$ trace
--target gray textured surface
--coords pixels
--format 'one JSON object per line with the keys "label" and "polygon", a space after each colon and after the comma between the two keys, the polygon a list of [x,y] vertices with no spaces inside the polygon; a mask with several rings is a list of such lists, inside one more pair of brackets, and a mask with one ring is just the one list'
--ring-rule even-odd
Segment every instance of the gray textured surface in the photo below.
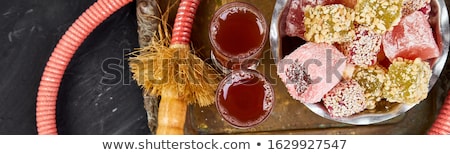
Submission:
{"label": "gray textured surface", "polygon": [[[81,46],[74,56],[67,69],[60,88],[57,107],[57,119],[59,134],[149,134],[146,114],[142,104],[143,100],[140,88],[128,77],[128,66],[124,66],[123,53],[129,51],[138,46],[136,27],[135,4],[130,4],[120,10],[109,18],[94,31]],[[93,0],[82,1],[60,0],[20,0],[16,1],[2,1],[0,8],[0,64],[0,134],[36,134],[35,111],[36,96],[37,90],[44,66],[58,40],[77,17],[95,1]],[[101,83],[102,78],[110,79]],[[120,78],[122,74],[126,78]]]}

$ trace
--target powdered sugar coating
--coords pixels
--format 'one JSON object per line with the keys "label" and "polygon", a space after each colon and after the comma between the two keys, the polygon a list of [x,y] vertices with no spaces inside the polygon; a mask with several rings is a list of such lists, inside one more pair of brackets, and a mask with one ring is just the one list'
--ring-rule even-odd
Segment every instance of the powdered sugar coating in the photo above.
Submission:
{"label": "powdered sugar coating", "polygon": [[426,60],[438,57],[441,53],[439,49],[433,36],[432,28],[431,27],[426,16],[420,11],[417,11],[407,16],[403,17],[398,26],[396,26],[393,30],[386,33],[383,37],[382,44],[384,52],[387,58],[392,62],[394,58],[400,57],[412,60],[419,58]]}

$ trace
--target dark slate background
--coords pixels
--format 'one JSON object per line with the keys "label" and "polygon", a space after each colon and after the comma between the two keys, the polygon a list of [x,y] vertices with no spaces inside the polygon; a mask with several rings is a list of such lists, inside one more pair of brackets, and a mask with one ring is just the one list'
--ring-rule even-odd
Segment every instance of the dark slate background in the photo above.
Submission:
{"label": "dark slate background", "polygon": [[[128,67],[122,56],[138,46],[136,28],[135,3],[126,6],[114,14],[96,29],[79,48],[65,73],[59,93],[57,109],[58,134],[150,134],[147,124],[147,118],[143,105],[143,101],[140,88],[129,77]],[[0,115],[0,134],[36,134],[35,109],[37,90],[44,67],[53,49],[64,33],[81,13],[97,0],[0,0]],[[450,76],[450,70],[446,66],[436,86],[442,87],[443,91],[448,90],[450,84],[441,80],[447,81]],[[450,8],[450,1],[446,0],[446,5]]]}
{"label": "dark slate background", "polygon": [[[121,73],[129,73],[126,61],[123,61],[123,55],[138,46],[136,27],[135,3],[126,6],[114,14],[96,29],[79,48],[66,71],[60,88],[57,106],[57,113],[58,133],[63,134],[150,134],[147,124],[147,118],[143,105],[141,91],[137,85],[129,78],[129,74],[124,75]],[[86,0],[80,1],[72,0],[2,0],[0,7],[0,134],[36,134],[35,109],[37,90],[44,67],[53,49],[63,34],[82,12],[95,2],[95,0]]]}

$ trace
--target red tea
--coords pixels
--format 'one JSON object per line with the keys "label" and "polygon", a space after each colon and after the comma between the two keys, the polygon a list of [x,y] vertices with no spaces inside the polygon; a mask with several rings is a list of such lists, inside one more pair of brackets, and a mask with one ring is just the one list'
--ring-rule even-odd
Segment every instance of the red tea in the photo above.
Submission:
{"label": "red tea", "polygon": [[271,86],[262,75],[255,71],[247,70],[238,70],[230,74],[223,80],[219,86],[216,98],[217,106],[218,110],[225,120],[234,126],[242,128],[250,127],[258,124],[265,120],[271,111],[273,106],[274,101],[273,90]]}
{"label": "red tea", "polygon": [[261,51],[264,45],[266,39],[267,29],[265,19],[257,9],[249,4],[240,2],[232,2],[223,6],[217,11],[212,20],[210,28],[210,39],[214,49],[213,52],[214,56],[218,59],[223,66],[228,67],[226,63],[233,58],[243,59],[250,58],[254,58],[258,59],[261,55]]}
{"label": "red tea", "polygon": [[232,56],[245,55],[258,49],[261,44],[263,40],[264,34],[262,28],[261,22],[255,14],[249,11],[245,8],[236,8],[225,11],[221,15],[217,22],[216,29],[216,33],[213,37],[218,46],[224,53],[224,54]]}

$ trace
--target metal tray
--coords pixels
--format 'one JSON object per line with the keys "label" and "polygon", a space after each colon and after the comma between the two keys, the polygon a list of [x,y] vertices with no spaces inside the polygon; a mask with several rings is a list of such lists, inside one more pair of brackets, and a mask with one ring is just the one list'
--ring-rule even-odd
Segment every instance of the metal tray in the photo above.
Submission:
{"label": "metal tray", "polygon": [[[398,116],[406,112],[411,109],[413,105],[400,104],[394,103],[388,103],[387,101],[380,103],[383,108],[377,108],[373,110],[367,110],[349,117],[339,118],[333,118],[324,109],[321,103],[313,104],[304,104],[313,112],[322,117],[332,120],[350,124],[363,125],[382,122]],[[444,67],[444,65],[447,59],[449,42],[448,37],[449,33],[448,13],[445,4],[443,0],[432,0],[431,5],[432,9],[430,15],[430,23],[434,32],[434,36],[436,40],[442,55],[434,61],[434,65],[432,69],[432,76],[429,85],[429,91],[433,87],[440,75]],[[294,42],[295,38],[283,39],[289,37],[283,33],[286,14],[291,0],[277,0],[274,11],[271,24],[270,42],[272,53],[275,63],[282,58],[283,58],[286,52],[283,48],[289,48],[286,44],[293,44],[288,42]]]}
{"label": "metal tray", "polygon": [[[220,116],[214,106],[203,107],[193,106],[189,106],[185,131],[186,134],[422,134],[426,132],[431,125],[445,96],[445,92],[449,89],[447,74],[449,70],[444,68],[447,57],[449,36],[448,25],[448,14],[443,0],[438,0],[433,3],[433,22],[439,24],[434,24],[433,28],[443,34],[440,42],[448,43],[439,45],[443,52],[441,58],[437,60],[433,70],[432,84],[430,87],[430,92],[427,98],[419,104],[413,107],[399,108],[404,110],[385,118],[381,118],[376,122],[369,125],[354,125],[362,123],[342,123],[342,121],[335,121],[319,115],[303,104],[297,101],[292,99],[276,73],[276,59],[280,57],[277,52],[277,47],[273,45],[280,41],[276,39],[281,34],[271,28],[270,35],[270,42],[266,43],[260,65],[257,70],[265,75],[274,86],[276,97],[276,103],[272,113],[266,121],[256,127],[248,129],[237,129],[227,124]],[[193,46],[198,50],[201,57],[208,59],[210,55],[210,45],[208,35],[208,28],[211,17],[215,10],[225,3],[231,2],[237,0],[225,0],[221,1],[202,1],[197,12],[192,33],[192,38]],[[282,15],[287,0],[280,0],[276,1],[268,0],[238,0],[250,3],[254,5],[261,10],[271,27],[275,24]],[[166,2],[161,2],[161,7],[164,8]],[[443,75],[440,77],[441,71]]]}

